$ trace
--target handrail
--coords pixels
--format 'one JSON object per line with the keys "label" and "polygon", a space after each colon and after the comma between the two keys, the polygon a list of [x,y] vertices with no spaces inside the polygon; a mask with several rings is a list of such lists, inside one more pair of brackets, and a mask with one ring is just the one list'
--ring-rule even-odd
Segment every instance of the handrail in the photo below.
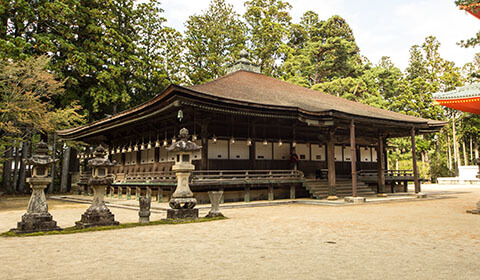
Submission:
{"label": "handrail", "polygon": [[[297,179],[301,180],[304,176],[303,172],[296,170],[198,170],[192,172],[191,178],[192,182],[205,182],[214,180],[243,181],[268,180]],[[142,172],[130,174],[126,174],[119,182],[172,182],[176,180],[175,172],[171,171],[163,171],[161,172]]]}

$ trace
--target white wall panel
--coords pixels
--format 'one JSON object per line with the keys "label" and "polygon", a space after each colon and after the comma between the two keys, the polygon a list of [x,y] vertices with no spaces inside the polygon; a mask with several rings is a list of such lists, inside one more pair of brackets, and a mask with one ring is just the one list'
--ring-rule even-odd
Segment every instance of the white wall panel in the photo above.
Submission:
{"label": "white wall panel", "polygon": [[344,161],[347,162],[351,162],[351,153],[350,146],[345,146],[343,151],[344,155]]}
{"label": "white wall panel", "polygon": [[307,160],[307,161],[311,160],[310,153],[310,144],[297,144],[296,147],[296,153],[298,156],[300,161],[301,160]]}
{"label": "white wall panel", "polygon": [[[202,157],[202,153],[201,151],[203,150],[198,150],[200,151],[195,151],[192,156],[193,157],[192,160],[200,160]],[[197,141],[194,142],[199,146],[201,146],[201,140],[197,140]]]}
{"label": "white wall panel", "polygon": [[256,159],[259,160],[272,160],[272,143],[270,142],[267,143],[267,145],[265,145],[261,142],[255,142],[255,151]]}
{"label": "white wall panel", "polygon": [[153,146],[152,148],[147,150],[147,162],[149,163],[153,163],[155,160],[155,149]]}
{"label": "white wall panel", "polygon": [[167,151],[164,146],[160,147],[159,160],[159,162],[167,162],[168,160],[168,156]]}
{"label": "white wall panel", "polygon": [[278,142],[273,144],[274,146],[274,159],[277,160],[289,160],[290,158],[290,143],[284,143],[280,146]]}
{"label": "white wall panel", "polygon": [[142,150],[140,151],[141,155],[141,159],[140,157],[141,163],[141,164],[145,164],[148,163],[148,150],[144,149],[146,150]]}
{"label": "white wall panel", "polygon": [[218,140],[215,142],[211,141],[213,140],[208,140],[208,159],[228,159],[228,140]]}
{"label": "white wall panel", "polygon": [[251,148],[247,145],[247,141],[234,141],[236,142],[232,144],[230,141],[230,159],[244,159],[248,160],[249,158],[249,148]]}
{"label": "white wall panel", "polygon": [[335,157],[335,161],[339,162],[343,161],[342,150],[343,152],[343,147],[341,146],[336,146],[334,147],[335,153],[334,152]]}
{"label": "white wall panel", "polygon": [[311,154],[312,161],[325,161],[326,159],[325,150],[325,146],[323,145],[315,144],[311,144],[311,150],[312,156]]}
{"label": "white wall panel", "polygon": [[370,147],[360,147],[360,161],[363,162],[371,162],[371,154]]}

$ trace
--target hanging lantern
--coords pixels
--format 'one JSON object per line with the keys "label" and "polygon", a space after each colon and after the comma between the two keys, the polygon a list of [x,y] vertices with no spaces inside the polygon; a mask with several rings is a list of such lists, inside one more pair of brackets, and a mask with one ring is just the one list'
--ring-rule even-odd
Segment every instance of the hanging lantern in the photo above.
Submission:
{"label": "hanging lantern", "polygon": [[295,140],[292,144],[292,147],[296,147],[297,144]]}
{"label": "hanging lantern", "polygon": [[133,146],[129,145],[127,151],[128,152],[132,152],[132,147]]}
{"label": "hanging lantern", "polygon": [[142,143],[140,146],[140,150],[145,150],[145,146],[143,142]]}
{"label": "hanging lantern", "polygon": [[215,143],[217,142],[217,139],[214,133],[212,140],[214,144]]}
{"label": "hanging lantern", "polygon": [[283,143],[281,139],[280,138],[278,145],[281,146],[283,145]]}
{"label": "hanging lantern", "polygon": [[235,139],[232,137],[230,141],[232,145],[233,144],[235,143]]}
{"label": "hanging lantern", "polygon": [[252,145],[252,141],[251,138],[248,138],[247,141],[247,146],[251,146]]}
{"label": "hanging lantern", "polygon": [[267,145],[268,144],[267,139],[264,139],[263,144],[263,145]]}
{"label": "hanging lantern", "polygon": [[192,141],[196,141],[197,139],[197,135],[195,134],[193,135],[192,136]]}
{"label": "hanging lantern", "polygon": [[135,144],[133,149],[135,152],[139,150],[138,147],[137,143],[136,146]]}

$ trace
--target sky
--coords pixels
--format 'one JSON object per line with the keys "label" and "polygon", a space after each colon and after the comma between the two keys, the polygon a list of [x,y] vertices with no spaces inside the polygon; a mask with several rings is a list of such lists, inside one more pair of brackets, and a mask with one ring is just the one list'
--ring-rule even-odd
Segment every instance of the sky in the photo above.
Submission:
{"label": "sky", "polygon": [[[292,7],[290,11],[293,22],[298,22],[304,12],[312,10],[325,20],[334,15],[338,15],[344,18],[353,30],[358,45],[362,55],[366,56],[372,63],[376,64],[382,56],[389,56],[397,67],[403,70],[408,66],[409,50],[412,45],[422,45],[426,36],[435,35],[441,44],[440,53],[443,58],[454,62],[458,66],[462,66],[466,63],[472,61],[475,53],[480,52],[480,46],[473,48],[462,48],[456,44],[460,41],[472,38],[480,29],[480,21],[471,15],[458,9],[452,0],[334,0],[288,0]],[[181,31],[185,29],[184,24],[188,17],[195,14],[200,14],[208,9],[210,0],[162,0],[162,7],[167,21],[166,25]],[[225,0],[234,6],[235,11],[241,15],[245,12],[244,0]]]}

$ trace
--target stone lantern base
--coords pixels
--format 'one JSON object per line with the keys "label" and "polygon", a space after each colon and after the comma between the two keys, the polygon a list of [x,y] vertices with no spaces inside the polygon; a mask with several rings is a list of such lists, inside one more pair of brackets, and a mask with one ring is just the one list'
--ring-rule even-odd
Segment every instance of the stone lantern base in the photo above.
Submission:
{"label": "stone lantern base", "polygon": [[198,219],[198,213],[199,213],[198,209],[193,209],[181,208],[179,209],[168,209],[167,212],[167,219],[182,220],[193,220]]}
{"label": "stone lantern base", "polygon": [[108,226],[119,225],[119,222],[114,220],[114,214],[111,213],[109,209],[104,209],[100,211],[96,210],[87,209],[85,213],[81,215],[81,220],[76,222],[76,227],[79,228],[86,228],[104,226]]}
{"label": "stone lantern base", "polygon": [[27,213],[22,216],[22,221],[17,223],[17,228],[10,230],[18,234],[26,233],[41,232],[59,230],[63,230],[57,226],[57,222],[53,220],[52,214],[46,213]]}
{"label": "stone lantern base", "polygon": [[478,201],[476,205],[478,207],[475,209],[471,210],[467,210],[467,213],[476,214],[480,214],[480,201]]}

